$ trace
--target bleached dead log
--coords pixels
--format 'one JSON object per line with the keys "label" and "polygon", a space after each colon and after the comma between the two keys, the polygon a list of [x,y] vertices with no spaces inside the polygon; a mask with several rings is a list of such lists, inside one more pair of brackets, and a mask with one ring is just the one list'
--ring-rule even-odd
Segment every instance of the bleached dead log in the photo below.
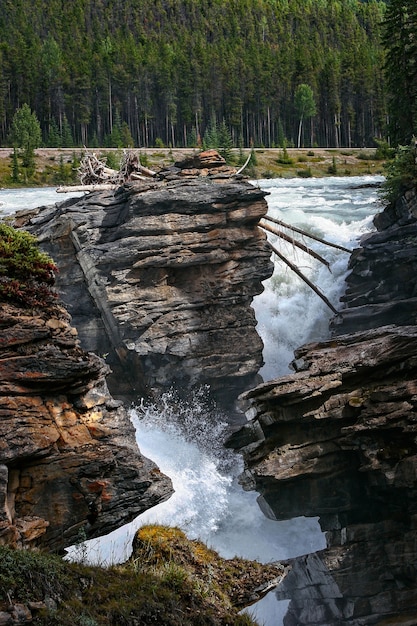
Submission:
{"label": "bleached dead log", "polygon": [[278,219],[272,217],[266,214],[263,218],[264,219],[303,235],[311,239],[315,240],[328,246],[337,249],[350,253],[353,251],[337,244],[330,242],[310,233],[299,228],[288,224]]}
{"label": "bleached dead log", "polygon": [[334,314],[338,315],[338,312],[325,295],[299,270],[299,268],[286,258],[272,243],[268,241],[267,243],[272,250],[278,257],[281,260],[314,291],[325,303],[332,311]]}
{"label": "bleached dead log", "polygon": [[233,175],[236,176],[243,172],[244,169],[246,168],[250,161],[251,159],[252,153],[251,151],[248,157],[243,166],[239,169],[238,168],[237,172]]}
{"label": "bleached dead log", "polygon": [[150,169],[143,166],[139,163],[138,167],[138,171],[144,175],[148,177],[154,177],[158,174],[156,172]]}
{"label": "bleached dead log", "polygon": [[87,192],[116,189],[121,185],[108,183],[104,183],[102,184],[79,185],[67,186],[62,186],[57,188],[56,192],[59,193]]}
{"label": "bleached dead log", "polygon": [[130,180],[143,180],[147,178],[152,178],[156,176],[156,172],[148,168],[141,165],[139,157],[134,151],[124,151],[119,171],[108,167],[106,163],[98,158],[95,153],[86,153],[81,162],[78,170],[80,181],[83,187],[91,185],[107,184],[119,186]]}
{"label": "bleached dead log", "polygon": [[263,229],[274,234],[280,238],[288,242],[319,261],[323,264],[330,270],[330,263],[324,258],[316,252],[309,247],[279,230],[273,227],[261,220],[259,225]]}
{"label": "bleached dead log", "polygon": [[148,178],[150,177],[152,178],[156,176],[156,172],[144,166],[140,163],[140,159],[138,155],[133,151],[124,151],[120,169],[120,175],[122,180],[126,181],[134,179],[138,180],[137,175],[141,175]]}
{"label": "bleached dead log", "polygon": [[130,180],[140,180],[144,181],[149,180],[149,176],[145,176],[140,174],[134,173],[133,172],[130,176]]}

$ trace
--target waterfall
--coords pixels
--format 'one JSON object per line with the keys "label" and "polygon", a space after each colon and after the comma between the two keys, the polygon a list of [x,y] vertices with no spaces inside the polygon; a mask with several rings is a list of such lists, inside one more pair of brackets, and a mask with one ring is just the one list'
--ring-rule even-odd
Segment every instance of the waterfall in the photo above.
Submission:
{"label": "waterfall", "polygon": [[[160,404],[146,404],[140,397],[131,412],[139,447],[144,455],[152,459],[173,481],[175,493],[169,500],[148,511],[129,524],[106,536],[69,549],[69,558],[87,558],[89,562],[106,564],[125,560],[130,554],[131,542],[136,529],[146,523],[152,522],[179,526],[192,538],[199,538],[226,558],[236,555],[265,562],[278,560],[312,552],[326,546],[317,518],[299,518],[291,520],[275,521],[265,518],[256,503],[257,493],[244,491],[237,480],[243,468],[241,457],[223,447],[228,417],[209,407],[205,399],[206,389],[202,389],[187,401],[179,402],[174,390],[162,397]],[[267,197],[269,215],[333,242],[354,249],[360,236],[372,228],[372,216],[380,209],[375,184],[382,181],[382,177],[335,177],[322,179],[275,179],[254,182],[270,193]],[[264,342],[264,366],[260,372],[266,381],[288,372],[294,349],[304,343],[328,338],[328,321],[333,314],[319,297],[277,260],[274,275],[266,282],[264,292],[255,298],[253,304],[258,322],[258,331]],[[305,242],[329,260],[331,271],[295,248],[268,234],[270,240],[310,278],[337,308],[343,291],[349,255],[316,242]],[[54,189],[0,190],[0,214],[9,215],[22,208],[29,208],[58,201]],[[266,626],[280,626],[288,602],[277,602],[273,593],[249,611]]]}

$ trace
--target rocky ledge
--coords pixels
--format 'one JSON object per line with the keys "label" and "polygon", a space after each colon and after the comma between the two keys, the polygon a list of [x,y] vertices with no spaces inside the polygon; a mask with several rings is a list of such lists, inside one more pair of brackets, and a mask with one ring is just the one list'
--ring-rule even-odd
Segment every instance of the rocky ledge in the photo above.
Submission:
{"label": "rocky ledge", "polygon": [[415,624],[417,614],[417,549],[415,540],[417,516],[417,340],[416,313],[417,273],[415,239],[417,232],[417,207],[415,191],[411,191],[395,205],[376,218],[377,231],[367,236],[352,257],[344,308],[333,322],[334,337],[328,341],[306,345],[296,351],[293,363],[294,374],[260,385],[240,397],[251,421],[231,437],[229,445],[243,451],[246,468],[241,480],[247,489],[258,489],[260,506],[269,517],[280,519],[302,515],[319,516],[322,529],[326,534],[328,549],[289,561],[290,570],[278,593],[278,598],[291,598],[284,625],[322,625]]}
{"label": "rocky ledge", "polygon": [[106,379],[109,369],[102,359],[81,349],[76,331],[66,310],[58,304],[46,309],[29,310],[0,302],[0,543],[17,547],[41,546],[58,552],[83,538],[96,537],[110,532],[171,495],[172,489],[170,480],[160,472],[154,463],[142,456],[136,444],[134,429],[122,404],[112,399],[107,388]]}
{"label": "rocky ledge", "polygon": [[60,270],[57,280],[58,290],[71,315],[85,349],[104,355],[113,372],[107,381],[114,397],[133,400],[138,396],[175,386],[182,390],[208,384],[217,401],[226,406],[232,405],[238,394],[259,382],[258,372],[262,362],[262,342],[256,331],[256,320],[251,304],[254,295],[262,291],[262,281],[271,275],[273,268],[265,236],[256,225],[267,210],[264,192],[244,180],[211,178],[205,176],[127,184],[115,191],[95,192],[77,200],[71,200],[38,210],[35,214],[20,214],[15,221],[37,235],[43,249],[51,255]]}

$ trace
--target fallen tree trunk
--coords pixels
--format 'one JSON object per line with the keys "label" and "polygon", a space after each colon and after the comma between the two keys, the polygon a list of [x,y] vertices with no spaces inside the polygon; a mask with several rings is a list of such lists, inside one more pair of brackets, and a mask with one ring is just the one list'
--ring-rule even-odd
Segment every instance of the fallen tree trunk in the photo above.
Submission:
{"label": "fallen tree trunk", "polygon": [[323,264],[330,270],[330,263],[320,255],[310,248],[293,238],[287,235],[281,231],[266,224],[261,220],[259,225],[263,229],[274,234],[280,238],[292,244],[319,261]]}
{"label": "fallen tree trunk", "polygon": [[338,315],[338,312],[323,293],[299,270],[299,268],[286,258],[272,243],[268,241],[268,245],[279,258],[311,288],[325,303],[332,311],[334,314]]}
{"label": "fallen tree trunk", "polygon": [[97,191],[116,189],[121,185],[108,183],[104,183],[102,184],[76,185],[70,186],[62,186],[57,188],[56,192],[59,193],[86,192]]}
{"label": "fallen tree trunk", "polygon": [[282,221],[272,217],[266,214],[263,218],[264,219],[303,235],[326,245],[349,253],[349,255],[352,251],[338,244],[333,243],[323,239],[299,228],[288,224]]}

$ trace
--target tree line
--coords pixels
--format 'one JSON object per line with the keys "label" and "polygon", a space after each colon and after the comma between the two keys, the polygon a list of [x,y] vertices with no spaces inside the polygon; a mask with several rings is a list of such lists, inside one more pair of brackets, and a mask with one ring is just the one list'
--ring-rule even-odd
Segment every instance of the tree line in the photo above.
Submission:
{"label": "tree line", "polygon": [[[350,147],[369,145],[388,136],[388,116],[382,36],[386,3],[378,0],[208,0],[107,0],[3,0],[0,18],[0,145],[10,145],[13,115],[26,103],[39,120],[44,146],[169,146],[176,147],[200,145],[214,129],[226,128],[233,145],[273,147],[287,145]],[[307,110],[301,97],[308,95]]]}

